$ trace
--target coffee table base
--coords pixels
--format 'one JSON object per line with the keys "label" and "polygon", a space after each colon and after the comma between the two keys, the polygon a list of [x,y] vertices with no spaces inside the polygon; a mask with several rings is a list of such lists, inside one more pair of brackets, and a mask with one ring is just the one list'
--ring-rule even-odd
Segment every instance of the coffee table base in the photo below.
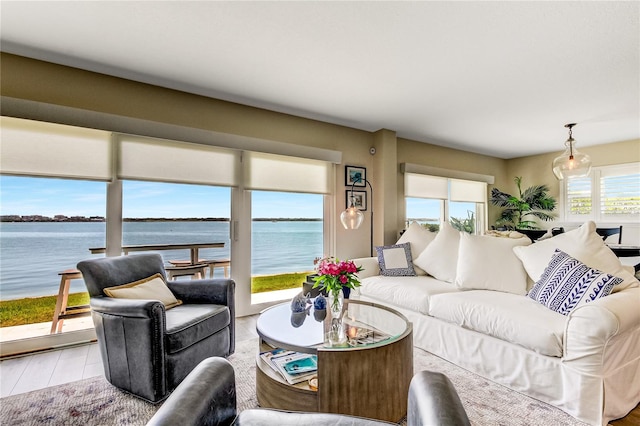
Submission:
{"label": "coffee table base", "polygon": [[312,391],[304,384],[290,385],[257,357],[256,382],[257,399],[260,406],[291,411],[325,412],[359,416],[399,423],[406,416],[408,391],[413,372],[413,352],[412,333],[410,331],[396,341],[385,345],[366,347],[347,351],[318,349],[318,391]]}

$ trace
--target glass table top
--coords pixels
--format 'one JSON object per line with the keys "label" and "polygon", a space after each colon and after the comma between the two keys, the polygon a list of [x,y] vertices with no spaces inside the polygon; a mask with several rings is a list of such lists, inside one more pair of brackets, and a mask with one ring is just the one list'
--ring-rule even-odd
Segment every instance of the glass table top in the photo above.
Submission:
{"label": "glass table top", "polygon": [[273,346],[301,352],[316,353],[318,348],[333,350],[350,350],[384,344],[393,341],[406,332],[410,327],[408,320],[400,313],[390,308],[373,303],[347,299],[344,304],[343,313],[340,318],[332,318],[329,310],[315,311],[312,303],[307,306],[307,310],[300,313],[292,313],[290,301],[269,308],[263,311],[258,318],[256,328],[259,336],[267,343]]}

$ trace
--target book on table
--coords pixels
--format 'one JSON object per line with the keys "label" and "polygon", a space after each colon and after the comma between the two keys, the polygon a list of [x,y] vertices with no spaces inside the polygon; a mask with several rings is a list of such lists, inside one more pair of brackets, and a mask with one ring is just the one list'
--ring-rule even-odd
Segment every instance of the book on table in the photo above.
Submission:
{"label": "book on table", "polygon": [[317,356],[311,354],[303,353],[276,348],[270,351],[261,352],[260,356],[269,366],[277,372],[290,384],[295,384],[307,380],[317,374]]}

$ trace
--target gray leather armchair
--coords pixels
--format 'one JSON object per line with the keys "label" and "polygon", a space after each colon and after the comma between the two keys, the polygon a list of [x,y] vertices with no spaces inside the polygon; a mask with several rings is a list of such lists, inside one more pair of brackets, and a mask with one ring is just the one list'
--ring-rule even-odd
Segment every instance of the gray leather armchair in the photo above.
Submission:
{"label": "gray leather armchair", "polygon": [[234,300],[235,282],[229,279],[209,279],[167,282],[169,289],[183,304],[168,310],[157,300],[140,300],[112,298],[105,295],[102,289],[137,281],[159,273],[166,279],[162,257],[157,254],[142,254],[86,260],[78,263],[77,268],[81,271],[90,296],[90,304],[106,379],[115,386],[153,403],[163,400],[202,360],[214,356],[226,357],[235,351],[235,311]]}
{"label": "gray leather armchair", "polygon": [[[238,416],[236,406],[236,392],[234,371],[232,365],[224,358],[215,358],[204,359],[173,393],[150,420],[147,426],[171,426],[175,425],[188,426],[262,426],[266,425],[289,426],[309,425],[320,426],[338,425],[343,426],[375,426],[393,424],[381,421],[337,414],[289,412],[267,409],[253,409],[242,411]],[[455,389],[449,379],[444,374],[428,371],[421,371],[414,376],[409,389],[408,404],[407,426],[469,426],[470,422]]]}

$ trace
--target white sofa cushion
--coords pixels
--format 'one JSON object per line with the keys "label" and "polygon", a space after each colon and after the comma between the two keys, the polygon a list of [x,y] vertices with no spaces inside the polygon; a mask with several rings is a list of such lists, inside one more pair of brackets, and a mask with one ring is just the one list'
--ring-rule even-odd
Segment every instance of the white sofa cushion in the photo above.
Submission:
{"label": "white sofa cushion", "polygon": [[525,247],[514,247],[514,252],[522,262],[528,274],[534,282],[538,282],[556,249],[561,250],[590,267],[623,279],[622,283],[614,286],[613,293],[629,287],[636,287],[640,285],[637,279],[623,266],[618,258],[606,245],[601,238],[595,231],[596,226],[594,222],[588,221],[579,228],[533,244]]}
{"label": "white sofa cushion", "polygon": [[513,247],[531,245],[531,240],[524,236],[520,238],[498,238],[490,236],[480,236],[461,233],[455,281],[456,286],[463,289],[482,289],[507,292],[525,296],[527,289],[527,274],[521,262],[513,252]]}
{"label": "white sofa cushion", "polygon": [[[399,239],[396,244],[410,243],[411,248],[412,258],[415,260],[435,238],[437,234],[428,230],[415,221],[413,221]],[[417,266],[414,261],[414,269],[417,275],[426,275],[425,271]]]}
{"label": "white sofa cushion", "polygon": [[448,322],[519,345],[545,355],[557,357],[562,357],[563,339],[566,321],[566,317],[550,310],[529,298],[508,293],[476,290],[434,295],[430,298],[429,307],[429,315]]}
{"label": "white sofa cushion", "polygon": [[448,292],[459,292],[460,290],[450,283],[444,282],[428,276],[400,277],[380,276],[372,276],[361,280],[361,286],[356,290],[359,294],[401,307],[428,315],[430,299],[433,295]]}
{"label": "white sofa cushion", "polygon": [[414,263],[429,274],[440,280],[453,283],[455,279],[458,255],[460,232],[452,227],[448,222],[443,222],[440,227],[439,231],[432,242],[423,250],[421,254],[414,258]]}
{"label": "white sofa cushion", "polygon": [[588,267],[583,263],[560,250],[557,248],[549,264],[538,281],[528,295],[532,299],[554,311],[566,316],[575,309],[588,303],[610,294],[614,285],[621,283],[622,279]]}

